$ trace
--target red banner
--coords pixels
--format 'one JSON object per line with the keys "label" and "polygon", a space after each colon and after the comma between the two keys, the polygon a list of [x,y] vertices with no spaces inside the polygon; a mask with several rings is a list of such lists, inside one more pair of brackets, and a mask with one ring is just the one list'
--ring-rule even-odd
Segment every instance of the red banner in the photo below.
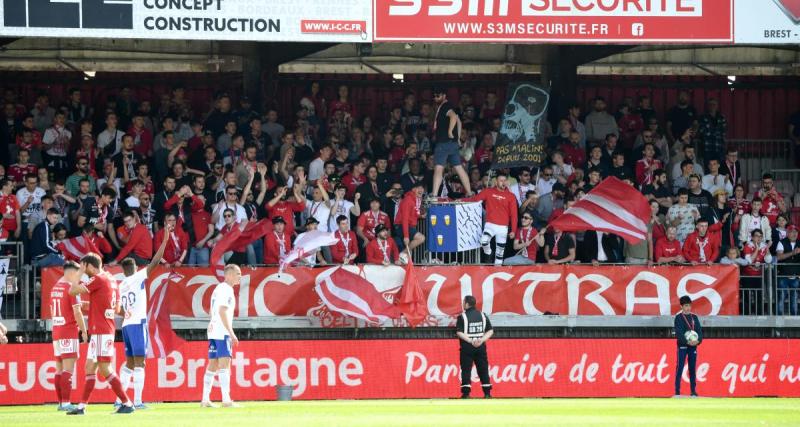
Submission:
{"label": "red banner", "polygon": [[[274,400],[276,385],[293,385],[295,399],[454,398],[459,393],[460,377],[457,339],[446,340],[274,341],[245,341],[235,348],[232,363],[232,398],[239,400]],[[493,393],[497,397],[665,397],[673,395],[676,358],[675,340],[547,339],[497,339],[489,341],[488,350]],[[800,397],[800,340],[780,339],[706,340],[698,349],[698,390],[701,395],[725,397],[775,396]],[[5,345],[0,353],[0,405],[54,402],[53,381],[55,365],[50,344]],[[190,342],[181,352],[147,364],[144,398],[147,402],[200,400],[207,353],[206,342]],[[106,384],[98,382],[98,388],[92,396],[93,402],[111,402],[114,396]],[[73,399],[78,398],[83,382],[83,363],[79,360]],[[480,385],[473,370],[473,390],[479,395]],[[689,394],[689,383],[684,373],[683,393]],[[219,390],[215,388],[211,398],[219,400]],[[88,346],[81,344],[81,361]],[[118,342],[117,353],[122,354],[122,345]]]}
{"label": "red banner", "polygon": [[[475,295],[480,309],[489,314],[496,313],[528,315],[551,313],[574,315],[671,315],[679,310],[679,296],[690,295],[694,301],[693,310],[700,315],[735,315],[739,313],[738,270],[735,266],[662,266],[658,267],[569,265],[540,265],[509,267],[467,266],[456,267],[450,266],[416,267],[416,272],[431,315],[429,325],[437,324],[435,318],[461,314],[463,295]],[[348,326],[350,321],[327,310],[314,290],[315,283],[336,267],[322,268],[290,268],[279,274],[276,268],[244,268],[241,284],[237,289],[237,316],[307,316],[325,326]],[[179,281],[167,281],[170,272],[160,267],[151,274],[150,287],[168,283],[168,295],[173,314],[194,317],[208,317],[211,293],[217,282],[213,268],[176,268],[181,277]],[[403,267],[368,265],[345,267],[363,276],[387,299],[393,299],[402,285],[405,272]],[[62,273],[60,268],[45,268],[42,275],[42,316],[49,319],[49,292]],[[111,269],[121,280],[120,268]]]}
{"label": "red banner", "polygon": [[374,0],[374,41],[441,41],[590,43],[605,42],[619,43],[706,42],[728,43],[733,41],[733,13],[732,0],[556,0]]}

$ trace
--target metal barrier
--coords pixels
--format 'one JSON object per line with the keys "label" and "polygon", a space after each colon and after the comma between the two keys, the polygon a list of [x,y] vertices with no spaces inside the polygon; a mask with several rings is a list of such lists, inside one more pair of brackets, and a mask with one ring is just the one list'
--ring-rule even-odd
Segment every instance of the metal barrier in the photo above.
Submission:
{"label": "metal barrier", "polygon": [[[0,318],[16,319],[21,318],[31,318],[30,301],[33,293],[30,286],[28,267],[24,265],[24,248],[22,242],[0,242],[0,275],[0,279],[5,281],[0,283]],[[8,266],[4,264],[8,259]]]}
{"label": "metal barrier", "polygon": [[773,273],[774,293],[775,308],[774,314],[780,316],[786,315],[797,316],[800,312],[800,308],[797,301],[800,297],[800,278],[797,276],[782,274],[781,269],[788,266],[800,268],[800,264],[789,264],[779,263],[775,266],[770,266]]}
{"label": "metal barrier", "polygon": [[766,171],[789,168],[793,167],[794,152],[794,144],[789,140],[747,140],[736,139],[727,141],[728,146],[734,146],[738,148],[739,159],[742,169],[742,177],[747,182],[756,180],[760,180],[762,174]]}
{"label": "metal barrier", "polygon": [[[412,258],[416,264],[426,264],[447,265],[456,264],[477,265],[489,260],[482,260],[481,255],[482,250],[480,247],[475,249],[457,252],[429,252],[427,249],[427,239],[426,242],[415,249],[412,253]],[[417,225],[417,230],[428,239],[436,238],[428,235],[428,215],[424,218],[420,218]],[[424,206],[427,213],[432,203],[425,201]],[[435,202],[435,204],[443,204],[441,203]],[[507,247],[511,246],[510,242]]]}

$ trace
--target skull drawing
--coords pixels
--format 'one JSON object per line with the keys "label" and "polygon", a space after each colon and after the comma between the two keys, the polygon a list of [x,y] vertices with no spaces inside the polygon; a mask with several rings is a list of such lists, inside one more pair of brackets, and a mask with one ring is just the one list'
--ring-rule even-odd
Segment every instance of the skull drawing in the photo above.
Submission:
{"label": "skull drawing", "polygon": [[509,140],[515,142],[524,135],[526,141],[531,141],[535,139],[539,132],[540,121],[547,110],[549,99],[549,94],[543,89],[527,84],[519,85],[506,106],[505,112],[502,119],[502,123],[500,133],[504,134]]}

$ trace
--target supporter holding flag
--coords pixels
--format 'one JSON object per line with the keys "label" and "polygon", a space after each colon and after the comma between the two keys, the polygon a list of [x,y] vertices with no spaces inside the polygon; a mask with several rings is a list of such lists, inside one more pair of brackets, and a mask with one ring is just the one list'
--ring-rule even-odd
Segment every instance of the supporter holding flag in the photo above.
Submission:
{"label": "supporter holding flag", "polygon": [[533,226],[533,216],[529,213],[523,213],[521,217],[521,224],[516,233],[513,243],[513,249],[518,252],[514,256],[507,258],[503,261],[503,265],[532,265],[536,263],[537,251],[539,247],[543,247],[545,242],[545,234],[547,227],[538,232]]}
{"label": "supporter holding flag", "polygon": [[400,264],[398,248],[393,240],[389,238],[389,231],[383,224],[379,224],[375,229],[376,239],[371,241],[367,246],[366,251],[366,262],[370,264],[385,265]]}
{"label": "supporter holding flag", "polygon": [[491,254],[490,242],[493,237],[496,243],[494,265],[502,265],[507,238],[513,238],[517,231],[518,208],[515,196],[508,189],[508,176],[502,172],[497,174],[495,181],[495,186],[483,190],[476,195],[463,200],[468,202],[477,201],[483,202],[486,214],[486,218],[480,242],[485,255]]}
{"label": "supporter holding flag", "polygon": [[[303,250],[299,257],[301,257],[300,264],[312,267],[318,265],[325,265],[328,263],[325,258],[321,248],[315,248],[309,251]],[[305,227],[305,231],[297,236],[296,242],[302,242],[307,240],[312,236],[320,232],[318,229],[319,222],[315,217],[310,217],[306,220]]]}
{"label": "supporter holding flag", "polygon": [[696,231],[688,235],[683,245],[682,253],[685,260],[693,265],[703,264],[712,265],[717,259],[719,255],[720,246],[719,242],[708,233],[709,224],[707,219],[701,218],[696,221]]}
{"label": "supporter holding flag", "polygon": [[338,229],[333,235],[339,241],[331,247],[331,254],[333,263],[338,264],[353,264],[358,256],[359,252],[356,235],[353,231],[349,229],[347,218],[344,215],[337,217]]}

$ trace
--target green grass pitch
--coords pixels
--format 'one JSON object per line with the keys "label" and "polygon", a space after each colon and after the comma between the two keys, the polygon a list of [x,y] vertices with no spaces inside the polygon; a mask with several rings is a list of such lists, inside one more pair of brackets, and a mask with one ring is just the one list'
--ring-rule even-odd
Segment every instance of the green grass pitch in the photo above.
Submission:
{"label": "green grass pitch", "polygon": [[152,404],[149,409],[129,415],[112,415],[112,406],[108,404],[92,404],[84,417],[69,417],[55,409],[54,405],[0,407],[0,425],[17,427],[28,426],[112,425],[116,427],[179,426],[203,427],[286,426],[379,426],[533,426],[635,426],[639,427],[688,425],[701,426],[800,426],[800,399],[718,399],[714,398],[680,399],[504,399],[486,400],[475,398],[470,400],[378,400],[342,401],[242,402],[243,408],[219,409],[202,409],[195,403]]}

